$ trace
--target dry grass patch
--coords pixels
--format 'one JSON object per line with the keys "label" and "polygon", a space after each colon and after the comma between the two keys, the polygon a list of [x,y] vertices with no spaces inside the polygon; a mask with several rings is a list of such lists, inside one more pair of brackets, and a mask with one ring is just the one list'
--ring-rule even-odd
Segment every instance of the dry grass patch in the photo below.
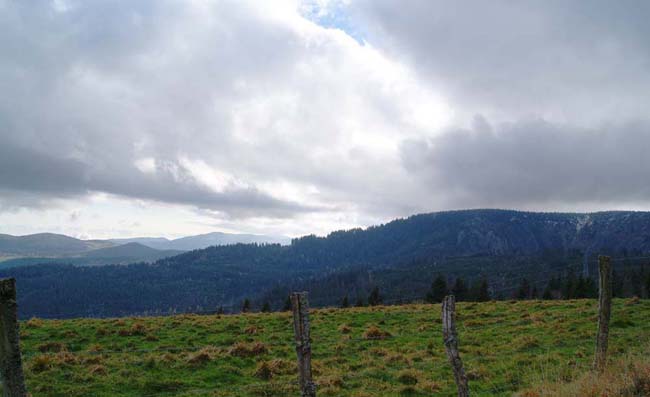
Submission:
{"label": "dry grass patch", "polygon": [[43,353],[56,353],[64,351],[68,350],[67,349],[67,348],[63,343],[59,342],[49,342],[42,344],[37,347],[38,350]]}
{"label": "dry grass patch", "polygon": [[54,361],[51,355],[40,355],[33,358],[29,364],[28,368],[34,373],[38,373],[46,371],[52,367]]}
{"label": "dry grass patch", "polygon": [[219,350],[212,346],[207,346],[196,352],[189,355],[186,362],[191,365],[196,366],[200,366],[205,364],[213,360],[218,356]]}
{"label": "dry grass patch", "polygon": [[121,329],[118,331],[118,335],[121,336],[143,336],[147,334],[147,330],[143,323],[135,323],[128,329]]}
{"label": "dry grass patch", "polygon": [[389,338],[392,336],[389,332],[381,330],[381,329],[376,326],[372,325],[363,333],[362,337],[367,340],[380,340]]}
{"label": "dry grass patch", "polygon": [[539,347],[539,342],[538,340],[535,336],[525,335],[518,338],[513,342],[516,347],[518,351],[523,351],[538,347]]}
{"label": "dry grass patch", "polygon": [[261,379],[265,380],[269,380],[278,375],[292,374],[296,372],[295,364],[287,360],[279,359],[273,359],[275,360],[263,361],[258,363],[256,368],[254,372],[254,376]]}
{"label": "dry grass patch", "polygon": [[418,383],[419,381],[419,374],[416,372],[412,370],[405,370],[400,372],[397,376],[397,381],[402,384],[409,385],[414,385]]}
{"label": "dry grass patch", "polygon": [[52,360],[58,364],[67,364],[69,365],[78,363],[79,361],[78,357],[75,355],[66,351],[62,351],[60,352],[55,354],[54,356],[54,360]]}
{"label": "dry grass patch", "polygon": [[586,372],[572,380],[566,381],[561,371],[556,380],[547,380],[536,386],[526,389],[517,395],[521,397],[572,397],[576,396],[591,397],[629,397],[650,396],[650,358],[639,356],[629,356],[612,363],[603,374],[591,371]]}
{"label": "dry grass patch", "polygon": [[250,343],[242,342],[238,342],[228,350],[229,355],[240,357],[249,357],[258,356],[269,352],[269,350],[264,343],[258,342]]}
{"label": "dry grass patch", "polygon": [[97,375],[101,376],[106,375],[108,371],[107,370],[105,366],[101,365],[97,364],[99,365],[94,365],[89,368],[89,374],[93,375]]}
{"label": "dry grass patch", "polygon": [[250,325],[252,326],[248,326],[243,332],[249,335],[253,335],[258,334],[261,330],[261,329],[254,325]]}
{"label": "dry grass patch", "polygon": [[25,326],[28,328],[40,328],[43,326],[44,322],[43,320],[35,317],[32,318],[25,322]]}
{"label": "dry grass patch", "polygon": [[94,364],[94,365],[102,363],[102,361],[103,361],[101,356],[95,355],[96,356],[84,357],[81,361],[85,364]]}

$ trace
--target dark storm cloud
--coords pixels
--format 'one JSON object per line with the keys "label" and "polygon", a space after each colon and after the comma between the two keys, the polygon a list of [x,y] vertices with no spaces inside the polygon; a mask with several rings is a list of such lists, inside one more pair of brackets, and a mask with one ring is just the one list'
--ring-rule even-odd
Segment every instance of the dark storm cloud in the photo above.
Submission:
{"label": "dark storm cloud", "polygon": [[483,118],[477,118],[473,129],[451,130],[436,138],[426,141],[409,141],[402,146],[403,165],[423,183],[429,185],[432,192],[443,191],[448,205],[464,207],[487,206],[523,207],[533,205],[547,209],[558,203],[598,203],[607,204],[648,202],[650,198],[650,158],[647,154],[650,143],[650,123],[644,122],[605,125],[595,129],[585,129],[562,125],[556,125],[540,120],[525,121],[492,127]]}

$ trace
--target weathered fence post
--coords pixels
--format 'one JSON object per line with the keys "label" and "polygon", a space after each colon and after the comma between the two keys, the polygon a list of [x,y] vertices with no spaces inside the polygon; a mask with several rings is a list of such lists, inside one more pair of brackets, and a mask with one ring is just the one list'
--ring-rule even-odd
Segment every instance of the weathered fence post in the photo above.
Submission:
{"label": "weathered fence post", "polygon": [[309,310],[307,296],[307,292],[291,293],[291,298],[296,350],[298,361],[299,380],[302,397],[316,397],[316,386],[312,380],[311,363],[310,324],[309,326]]}
{"label": "weathered fence post", "polygon": [[19,331],[18,327],[16,297],[15,278],[0,279],[0,339],[0,362],[2,379],[3,393],[3,397],[25,397],[27,394],[24,379],[19,341]]}
{"label": "weathered fence post", "polygon": [[458,350],[458,339],[455,324],[455,299],[454,295],[447,295],[442,302],[442,314],[443,338],[446,351],[448,358],[453,370],[455,381],[457,385],[459,397],[468,397],[469,393],[468,382]]}
{"label": "weathered fence post", "polygon": [[596,344],[594,364],[594,369],[601,371],[605,369],[607,358],[609,324],[611,315],[612,289],[612,270],[610,257],[606,256],[599,256],[599,295],[598,318],[598,332],[596,338]]}

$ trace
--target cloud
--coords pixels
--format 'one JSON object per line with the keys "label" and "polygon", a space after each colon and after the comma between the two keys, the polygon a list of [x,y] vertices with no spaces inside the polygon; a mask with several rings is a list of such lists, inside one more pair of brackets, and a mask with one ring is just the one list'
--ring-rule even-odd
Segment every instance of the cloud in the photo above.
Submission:
{"label": "cloud", "polygon": [[506,120],[534,116],[569,122],[590,123],[607,121],[612,117],[636,118],[643,115],[649,104],[650,75],[647,71],[650,55],[647,39],[650,35],[650,26],[646,23],[650,10],[650,3],[640,0],[633,0],[624,4],[603,0],[584,2],[569,2],[560,0],[513,2],[505,0],[489,1],[465,1],[417,0],[406,3],[387,0],[361,0],[351,4],[358,22],[367,25],[369,43],[380,43],[387,52],[416,68],[424,81],[440,90],[454,103],[473,113],[480,113]]}
{"label": "cloud", "polygon": [[472,128],[451,130],[433,139],[406,142],[401,149],[404,166],[423,183],[431,187],[431,193],[441,192],[448,207],[479,207],[552,208],[572,203],[616,206],[620,203],[647,203],[650,199],[650,189],[643,181],[650,179],[650,159],[645,153],[650,144],[650,123],[646,121],[604,125],[598,128],[588,129],[567,125],[558,125],[539,119],[500,124],[492,127],[483,117],[478,117]]}
{"label": "cloud", "polygon": [[[24,196],[24,206],[33,205],[25,197],[58,198],[76,197],[101,192],[132,198],[195,206],[228,218],[285,217],[326,210],[335,213],[362,211],[395,214],[404,206],[399,195],[384,194],[388,176],[398,179],[403,172],[399,166],[398,149],[401,139],[424,135],[448,118],[448,108],[435,92],[422,88],[409,69],[335,28],[324,28],[304,18],[298,3],[221,2],[185,3],[162,1],[90,3],[65,0],[49,8],[25,3],[3,3],[0,46],[3,93],[12,100],[0,102],[1,137],[6,151],[14,154],[4,160],[2,200]],[[393,170],[376,171],[393,163]]]}
{"label": "cloud", "polygon": [[[0,145],[0,192],[6,192],[5,201],[10,197],[8,192],[18,193],[25,192],[24,198],[37,195],[42,199],[38,201],[25,203],[43,205],[43,200],[48,197],[63,199],[84,196],[92,192],[107,192],[122,196],[195,206],[201,208],[216,210],[229,214],[234,217],[244,217],[262,207],[268,215],[283,217],[309,210],[300,204],[276,199],[254,188],[248,187],[227,187],[219,192],[199,182],[188,168],[177,162],[156,163],[152,172],[143,172],[134,165],[114,164],[113,168],[108,169],[74,159],[58,158],[48,154],[10,144]],[[14,196],[13,206],[19,206]]]}
{"label": "cloud", "polygon": [[[346,1],[286,1],[186,2],[147,0],[132,2],[59,0],[49,5],[0,1],[0,211],[27,208],[31,215],[15,211],[10,220],[16,225],[64,202],[65,209],[106,215],[96,223],[106,230],[123,230],[113,219],[128,219],[145,225],[177,225],[187,217],[184,233],[196,225],[218,225],[239,231],[270,230],[293,235],[375,223],[417,212],[474,206],[523,207],[542,210],[592,204],[645,206],[649,198],[637,178],[644,178],[647,165],[638,152],[647,142],[650,83],[646,2],[634,2],[624,7],[603,0],[587,4],[558,1],[538,2]],[[163,214],[173,214],[170,223],[155,223]],[[466,127],[475,113],[485,117]],[[42,218],[59,225],[55,213]],[[600,162],[603,157],[613,160],[606,167]],[[95,227],[79,232],[98,234]]]}
{"label": "cloud", "polygon": [[82,214],[80,211],[72,211],[69,215],[69,220],[74,223],[75,222],[76,222],[81,218]]}

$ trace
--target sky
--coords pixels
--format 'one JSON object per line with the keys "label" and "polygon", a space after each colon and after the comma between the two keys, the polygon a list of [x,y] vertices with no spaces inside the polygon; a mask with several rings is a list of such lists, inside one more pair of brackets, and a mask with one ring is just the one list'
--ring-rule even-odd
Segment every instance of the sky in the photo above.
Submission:
{"label": "sky", "polygon": [[201,0],[75,1],[0,1],[0,233],[19,234],[54,232],[84,238],[151,236],[175,237],[217,231],[297,236],[376,224],[417,213],[466,208],[507,208],[538,211],[650,210],[650,176],[650,3],[643,0],[572,2],[562,0],[516,1],[361,0],[213,1]]}

